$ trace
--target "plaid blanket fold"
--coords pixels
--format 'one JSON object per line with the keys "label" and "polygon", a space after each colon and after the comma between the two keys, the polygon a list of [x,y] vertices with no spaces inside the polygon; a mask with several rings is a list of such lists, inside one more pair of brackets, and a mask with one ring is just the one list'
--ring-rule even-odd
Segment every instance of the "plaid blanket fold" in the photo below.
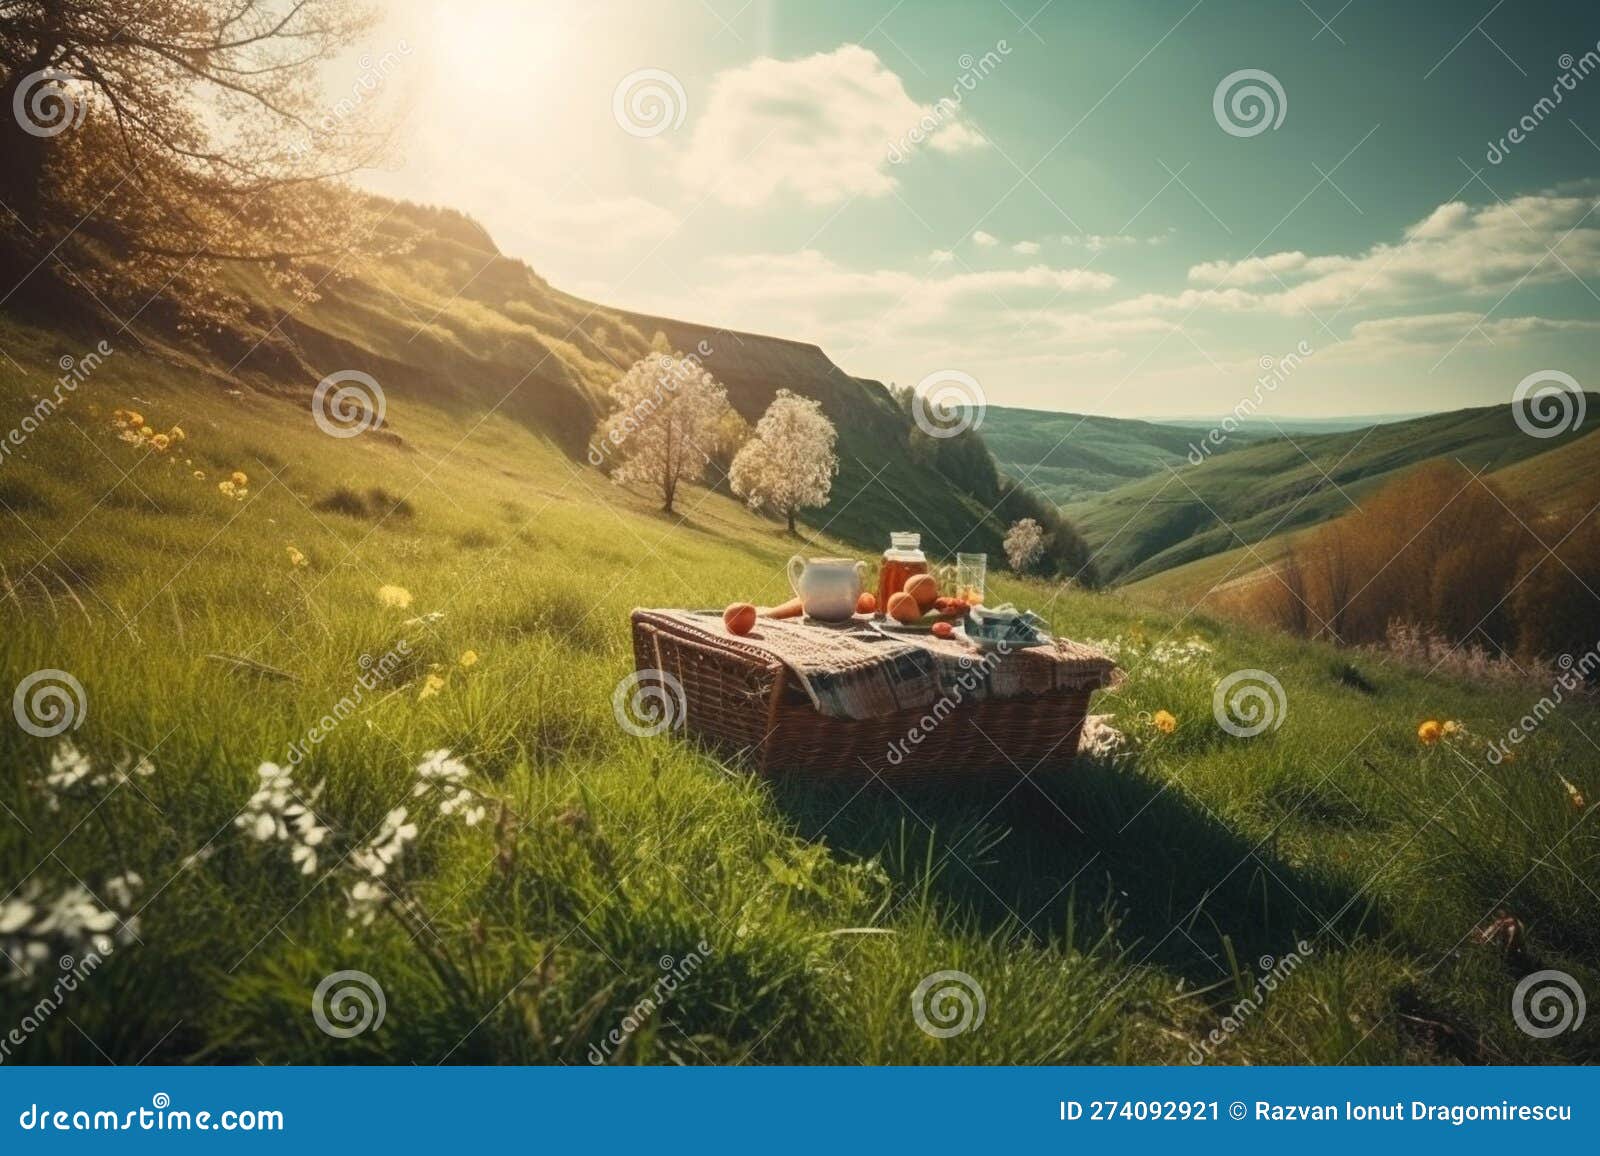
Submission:
{"label": "plaid blanket fold", "polygon": [[868,719],[927,706],[943,698],[1006,699],[1037,695],[1065,689],[1094,689],[1115,684],[1118,674],[1111,659],[1091,648],[1058,637],[1053,645],[978,652],[959,640],[942,640],[925,633],[887,633],[863,615],[838,625],[799,619],[760,618],[751,634],[737,637],[726,631],[719,610],[654,609],[634,612],[659,620],[670,630],[694,636],[710,645],[735,645],[758,650],[783,663],[806,691],[818,711],[833,718]]}

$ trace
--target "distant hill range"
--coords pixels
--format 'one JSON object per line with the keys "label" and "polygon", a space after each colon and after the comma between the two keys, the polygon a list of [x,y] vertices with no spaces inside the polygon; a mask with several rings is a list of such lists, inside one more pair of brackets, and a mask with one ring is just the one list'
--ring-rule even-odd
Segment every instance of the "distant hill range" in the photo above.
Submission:
{"label": "distant hill range", "polygon": [[[1249,547],[1265,558],[1280,550],[1258,545],[1352,510],[1366,494],[1426,460],[1444,457],[1485,473],[1542,512],[1581,510],[1600,500],[1600,443],[1588,425],[1548,438],[1531,437],[1516,425],[1511,405],[1467,409],[1345,429],[1263,433],[1259,420],[1231,437],[1217,453],[1195,466],[1187,455],[1199,427],[1008,410],[991,410],[982,428],[1005,471],[1036,485],[1058,501],[1094,551],[1096,568],[1108,581],[1133,582]],[[1221,577],[1229,568],[1207,565],[1194,573]],[[1590,394],[1587,411],[1600,415],[1600,396]],[[1030,437],[1026,427],[1035,420],[1044,436]],[[1260,565],[1248,558],[1241,571]]]}

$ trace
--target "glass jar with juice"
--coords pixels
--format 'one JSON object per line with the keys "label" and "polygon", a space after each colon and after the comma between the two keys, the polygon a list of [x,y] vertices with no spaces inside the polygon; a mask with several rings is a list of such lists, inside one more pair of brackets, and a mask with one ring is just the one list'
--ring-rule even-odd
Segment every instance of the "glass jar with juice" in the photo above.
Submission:
{"label": "glass jar with juice", "polygon": [[929,565],[920,545],[920,534],[915,532],[892,532],[891,547],[884,552],[880,566],[877,595],[876,616],[882,618],[886,612],[890,596],[901,591],[912,576],[929,573]]}

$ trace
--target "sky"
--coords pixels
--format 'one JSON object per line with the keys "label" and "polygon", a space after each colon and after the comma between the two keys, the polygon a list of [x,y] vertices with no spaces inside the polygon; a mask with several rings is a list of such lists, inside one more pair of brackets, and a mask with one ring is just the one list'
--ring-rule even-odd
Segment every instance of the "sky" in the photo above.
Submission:
{"label": "sky", "polygon": [[1396,5],[1378,0],[897,2],[390,0],[367,55],[391,61],[380,81],[400,118],[394,161],[360,180],[374,191],[463,209],[555,286],[596,302],[818,343],[848,373],[910,386],[952,371],[971,375],[990,404],[1137,417],[1220,415],[1253,395],[1274,418],[1420,412],[1505,402],[1528,375],[1557,370],[1600,390],[1600,4],[1509,0]]}

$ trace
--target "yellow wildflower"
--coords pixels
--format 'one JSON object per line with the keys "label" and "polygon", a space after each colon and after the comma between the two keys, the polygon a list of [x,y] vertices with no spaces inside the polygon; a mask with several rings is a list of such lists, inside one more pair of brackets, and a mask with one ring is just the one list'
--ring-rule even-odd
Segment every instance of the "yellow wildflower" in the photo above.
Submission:
{"label": "yellow wildflower", "polygon": [[417,701],[423,701],[438,694],[445,684],[444,678],[434,674],[429,674],[426,678],[422,687],[417,697]]}
{"label": "yellow wildflower", "polygon": [[236,470],[231,474],[231,479],[236,486],[241,487],[247,486],[249,480],[246,474],[241,471]]}
{"label": "yellow wildflower", "polygon": [[150,439],[155,450],[159,452],[164,452],[170,445],[169,435],[157,433]]}
{"label": "yellow wildflower", "polygon": [[1174,732],[1177,726],[1177,718],[1165,709],[1156,711],[1151,720],[1155,728],[1163,734],[1170,734]]}
{"label": "yellow wildflower", "polygon": [[193,471],[193,477],[198,480],[205,480],[205,475],[204,471],[198,469]]}
{"label": "yellow wildflower", "polygon": [[292,566],[296,568],[305,568],[308,564],[306,556],[293,545],[286,545],[286,551]]}
{"label": "yellow wildflower", "polygon": [[143,426],[139,431],[140,436],[145,439],[152,439],[155,435],[155,431],[150,426]]}
{"label": "yellow wildflower", "polygon": [[143,415],[135,411],[129,410],[119,411],[130,426],[139,427],[143,427],[145,423]]}
{"label": "yellow wildflower", "polygon": [[235,496],[235,486],[233,482],[225,479],[219,482],[217,486],[218,490],[225,496],[231,498]]}
{"label": "yellow wildflower", "polygon": [[463,652],[459,659],[459,664],[464,668],[470,668],[478,662],[479,657],[476,651],[470,649]]}
{"label": "yellow wildflower", "polygon": [[178,426],[173,426],[168,435],[172,441],[176,442],[186,440],[186,433]]}
{"label": "yellow wildflower", "polygon": [[1574,809],[1581,812],[1586,808],[1587,804],[1585,797],[1576,785],[1561,776],[1557,775],[1567,793],[1570,802]]}
{"label": "yellow wildflower", "polygon": [[412,594],[404,588],[396,585],[384,585],[379,587],[376,593],[377,599],[381,606],[403,609],[409,607],[412,601]]}
{"label": "yellow wildflower", "polygon": [[1444,728],[1438,721],[1430,719],[1420,724],[1417,730],[1417,736],[1420,742],[1428,746],[1437,745],[1444,732]]}

